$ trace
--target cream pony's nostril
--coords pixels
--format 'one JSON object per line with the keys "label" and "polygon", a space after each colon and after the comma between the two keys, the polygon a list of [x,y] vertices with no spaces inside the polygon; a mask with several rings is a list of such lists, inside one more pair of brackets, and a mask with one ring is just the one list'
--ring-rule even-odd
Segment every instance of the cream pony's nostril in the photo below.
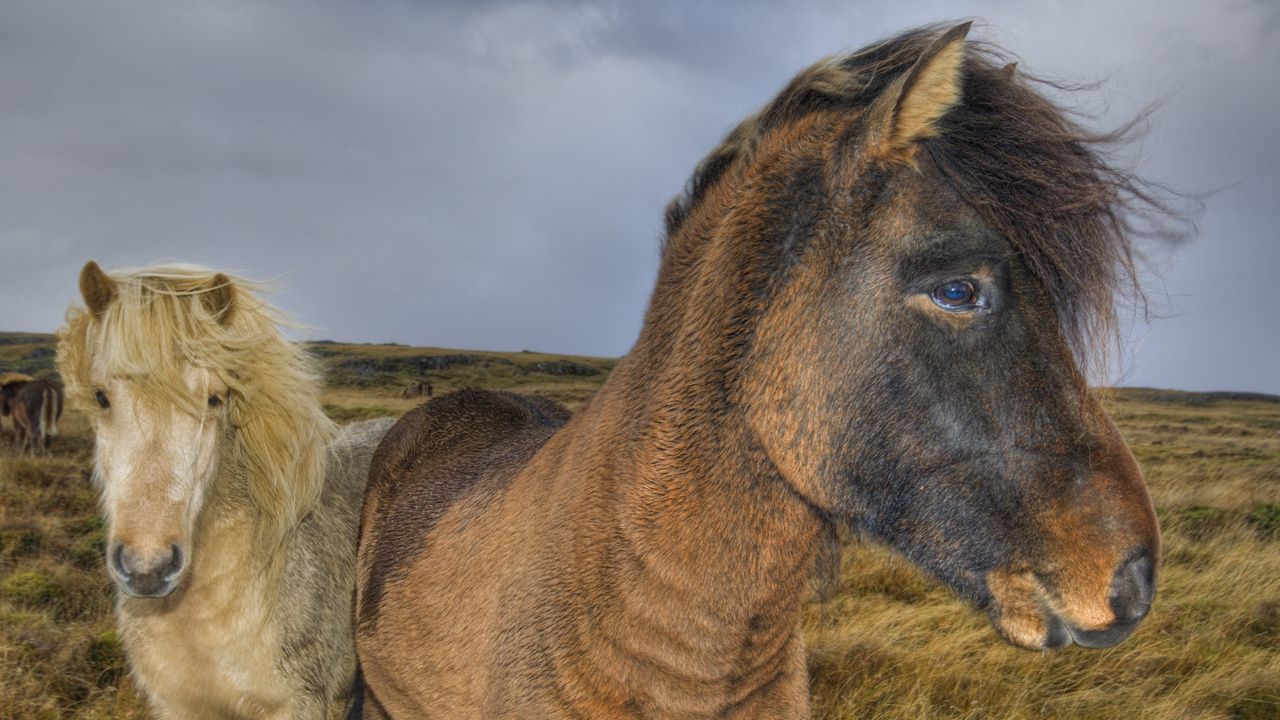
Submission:
{"label": "cream pony's nostril", "polygon": [[130,577],[130,573],[124,559],[124,547],[123,543],[116,543],[110,557],[110,562],[113,569],[123,580],[127,581]]}
{"label": "cream pony's nostril", "polygon": [[112,550],[110,562],[124,590],[129,594],[136,597],[157,597],[167,595],[172,591],[184,565],[184,555],[178,544],[171,544],[167,556],[151,557],[141,560],[122,543],[117,543]]}
{"label": "cream pony's nostril", "polygon": [[178,575],[181,571],[183,567],[183,555],[180,547],[176,544],[171,544],[171,556],[164,575],[165,580],[170,580]]}

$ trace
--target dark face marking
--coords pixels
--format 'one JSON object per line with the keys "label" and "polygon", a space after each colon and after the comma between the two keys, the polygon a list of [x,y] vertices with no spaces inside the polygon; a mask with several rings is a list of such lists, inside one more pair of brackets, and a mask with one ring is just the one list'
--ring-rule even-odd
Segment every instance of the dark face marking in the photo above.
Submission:
{"label": "dark face marking", "polygon": [[[856,194],[878,200],[864,224],[829,212],[764,318],[755,339],[758,368],[751,388],[762,438],[790,482],[807,498],[904,553],[982,607],[997,606],[987,579],[997,569],[1017,568],[1040,578],[1020,591],[1059,597],[1050,618],[1066,617],[1065,624],[1107,626],[1111,618],[1087,608],[1076,613],[1073,586],[1088,585],[1104,599],[1115,568],[1132,552],[1156,552],[1159,540],[1137,467],[1106,483],[1097,480],[1096,456],[1128,452],[1091,396],[1064,337],[1050,300],[1009,242],[987,227],[925,158],[917,169],[903,168],[885,178],[881,188],[860,187]],[[1124,509],[1108,510],[1094,498],[1108,495]],[[1081,565],[1097,565],[1086,580],[1077,576]],[[789,376],[767,371],[780,366],[799,369]],[[1053,640],[1049,627],[1038,642]],[[1061,565],[1078,569],[1054,574]]]}

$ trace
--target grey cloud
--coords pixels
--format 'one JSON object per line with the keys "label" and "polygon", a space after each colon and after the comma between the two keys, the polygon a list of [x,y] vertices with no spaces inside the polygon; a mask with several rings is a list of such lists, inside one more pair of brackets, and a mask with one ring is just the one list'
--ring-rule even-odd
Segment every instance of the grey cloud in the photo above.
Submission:
{"label": "grey cloud", "polygon": [[[164,3],[152,0],[53,3],[18,0],[0,6],[0,246],[9,271],[0,286],[0,329],[52,330],[75,295],[75,272],[90,256],[112,267],[174,257],[286,281],[274,300],[325,336],[355,340],[618,355],[634,340],[654,276],[662,206],[683,184],[694,165],[737,120],[769,99],[802,66],[822,56],[863,45],[909,26],[953,17],[949,3],[713,2],[281,2]],[[1042,8],[992,0],[972,7],[989,25],[983,33],[1015,51],[1027,66],[1056,77],[1107,82],[1080,99],[1101,126],[1117,125],[1155,98],[1167,104],[1141,148],[1144,167],[1158,179],[1195,192],[1231,185],[1209,201],[1201,239],[1166,260],[1167,319],[1135,328],[1126,382],[1162,386],[1280,391],[1267,269],[1280,269],[1275,216],[1279,59],[1273,44],[1240,41],[1275,23],[1275,3],[1239,3],[1227,12],[1197,3],[1082,4]]]}

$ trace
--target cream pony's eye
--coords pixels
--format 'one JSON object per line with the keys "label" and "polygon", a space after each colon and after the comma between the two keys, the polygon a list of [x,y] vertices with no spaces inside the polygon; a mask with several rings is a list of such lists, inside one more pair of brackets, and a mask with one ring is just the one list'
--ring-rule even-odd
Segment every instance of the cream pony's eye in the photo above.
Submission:
{"label": "cream pony's eye", "polygon": [[209,395],[208,402],[208,407],[216,409],[222,405],[223,401],[217,394]]}
{"label": "cream pony's eye", "polygon": [[99,389],[95,391],[95,399],[100,408],[105,409],[110,408],[110,402],[106,394],[103,390]]}

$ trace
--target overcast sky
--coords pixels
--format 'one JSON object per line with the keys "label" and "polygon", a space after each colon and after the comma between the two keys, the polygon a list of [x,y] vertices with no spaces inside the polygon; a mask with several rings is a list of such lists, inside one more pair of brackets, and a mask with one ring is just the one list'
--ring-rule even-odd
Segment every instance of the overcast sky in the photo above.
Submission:
{"label": "overcast sky", "polygon": [[810,62],[930,21],[975,17],[986,24],[974,32],[1018,54],[1021,67],[1060,79],[1105,82],[1075,99],[1105,127],[1117,125],[1154,100],[1164,105],[1139,149],[1145,174],[1192,193],[1225,188],[1208,199],[1197,240],[1172,252],[1157,252],[1154,294],[1162,319],[1135,325],[1117,383],[1191,389],[1280,390],[1280,5],[1275,2],[787,2],[415,2],[383,0],[242,2],[0,0],[0,330],[52,331],[76,296],[77,270],[91,257],[110,269],[172,258],[284,281],[272,300],[327,339],[621,356],[634,341],[655,274],[662,208],[720,136]]}

